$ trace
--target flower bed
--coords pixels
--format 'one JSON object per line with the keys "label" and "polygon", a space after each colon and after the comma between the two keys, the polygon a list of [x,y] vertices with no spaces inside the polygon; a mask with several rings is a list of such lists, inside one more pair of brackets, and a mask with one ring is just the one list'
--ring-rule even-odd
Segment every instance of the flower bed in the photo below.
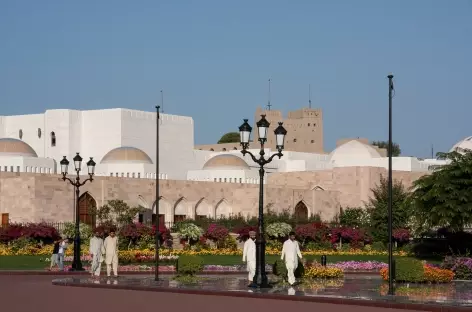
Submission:
{"label": "flower bed", "polygon": [[[430,265],[425,264],[423,267],[424,272],[421,272],[421,276],[420,280],[415,280],[415,282],[441,283],[448,283],[452,281],[454,277],[454,272],[450,271],[452,270],[438,268]],[[388,281],[389,275],[388,268],[382,268],[380,271],[381,277],[382,275],[383,280]],[[409,280],[405,280],[404,282],[409,282]]]}
{"label": "flower bed", "polygon": [[[227,256],[233,255],[242,256],[242,249],[213,249],[191,250],[183,250],[161,249],[160,254],[165,256],[174,255],[229,255]],[[0,245],[0,256],[29,255],[39,255],[48,256],[52,254],[52,245],[46,245],[42,247],[32,246],[28,246],[18,249],[14,249],[6,245]],[[346,250],[348,251],[324,250],[307,250],[303,251],[303,255],[308,256],[319,256],[324,255],[328,256],[347,255],[362,255],[369,256],[388,255],[387,251],[368,251],[357,249]],[[154,251],[150,249],[145,249],[143,250],[129,250],[119,251],[119,255],[120,259],[135,258],[137,253],[143,256],[153,257]],[[271,248],[266,248],[266,255],[280,255],[281,251],[279,249]],[[71,245],[66,251],[66,256],[73,256],[73,246]],[[88,255],[88,246],[82,246],[82,255]],[[396,256],[407,256],[406,252],[401,251],[393,253]]]}
{"label": "flower bed", "polygon": [[[229,266],[217,265],[204,265],[203,270],[205,272],[246,272],[246,265],[233,265]],[[117,269],[121,272],[155,272],[155,266],[151,265],[120,265]],[[159,265],[159,271],[170,272],[175,272],[176,270],[174,265]],[[272,266],[268,264],[265,269],[269,272],[272,270]],[[67,272],[71,267],[71,265],[67,265],[63,267]],[[90,271],[90,267],[91,266],[84,266],[85,271]],[[52,271],[60,271],[57,267],[52,269]],[[46,270],[50,270],[47,266]],[[103,271],[104,266],[102,266]]]}
{"label": "flower bed", "polygon": [[342,269],[334,267],[330,267],[326,266],[326,267],[319,265],[315,265],[311,266],[307,266],[305,269],[304,276],[311,279],[318,278],[326,279],[341,278],[343,277],[344,273]]}
{"label": "flower bed", "polygon": [[388,268],[388,264],[386,263],[375,261],[347,261],[343,262],[340,262],[327,264],[328,267],[332,267],[341,269],[345,272],[354,271],[379,271],[384,268]]}

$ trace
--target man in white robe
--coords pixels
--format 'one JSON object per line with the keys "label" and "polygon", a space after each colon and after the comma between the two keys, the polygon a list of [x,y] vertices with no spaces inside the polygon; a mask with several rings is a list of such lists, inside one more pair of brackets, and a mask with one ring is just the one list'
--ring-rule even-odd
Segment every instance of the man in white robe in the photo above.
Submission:
{"label": "man in white robe", "polygon": [[298,243],[295,239],[295,233],[290,231],[289,239],[285,241],[283,245],[281,259],[285,261],[286,266],[288,275],[288,282],[292,287],[295,283],[295,278],[294,273],[298,266],[298,258],[302,259],[302,256],[299,247]]}
{"label": "man in white robe", "polygon": [[99,277],[101,269],[101,265],[103,260],[102,255],[103,243],[104,245],[103,240],[100,236],[100,233],[96,232],[95,232],[93,237],[90,240],[89,253],[92,258],[91,273],[93,278],[94,277]]}
{"label": "man in white robe", "polygon": [[114,276],[117,277],[118,275],[118,239],[116,236],[114,231],[110,231],[109,236],[105,238],[103,246],[103,252],[105,255],[105,260],[107,268],[107,276],[110,277],[112,268],[113,270]]}
{"label": "man in white robe", "polygon": [[255,244],[256,232],[252,231],[249,232],[249,237],[244,244],[243,253],[243,262],[245,262],[247,267],[248,273],[248,286],[253,286],[253,279],[255,274],[256,268],[256,246]]}

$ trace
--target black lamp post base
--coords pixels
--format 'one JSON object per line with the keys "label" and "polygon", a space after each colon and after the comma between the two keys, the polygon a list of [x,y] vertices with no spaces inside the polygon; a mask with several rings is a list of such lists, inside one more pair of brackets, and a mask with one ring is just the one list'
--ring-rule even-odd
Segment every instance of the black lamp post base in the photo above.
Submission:
{"label": "black lamp post base", "polygon": [[86,270],[83,268],[70,268],[69,271],[72,272],[82,272]]}
{"label": "black lamp post base", "polygon": [[81,263],[72,263],[72,265],[70,269],[68,270],[70,271],[77,272],[81,272],[85,271],[85,270],[82,265]]}

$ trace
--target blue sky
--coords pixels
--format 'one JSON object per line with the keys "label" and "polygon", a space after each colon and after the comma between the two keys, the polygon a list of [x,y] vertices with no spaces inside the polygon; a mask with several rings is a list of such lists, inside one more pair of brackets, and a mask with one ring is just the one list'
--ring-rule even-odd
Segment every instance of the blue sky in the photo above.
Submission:
{"label": "blue sky", "polygon": [[395,76],[396,95],[394,101],[394,140],[400,144],[404,155],[429,156],[432,143],[437,151],[446,151],[457,141],[472,134],[470,119],[472,112],[471,92],[472,84],[472,1],[406,0],[313,1],[245,0],[146,1],[102,0],[64,1],[0,0],[0,115],[39,113],[53,108],[96,109],[120,107],[151,111],[160,101],[160,89],[164,90],[165,113],[193,116],[195,123],[196,144],[216,142],[223,133],[237,129],[245,117],[252,121],[255,108],[267,104],[267,79],[272,78],[272,109],[280,109],[285,113],[308,105],[308,85],[311,84],[313,107],[321,107],[324,112],[325,150],[333,150],[337,139],[348,137],[366,137],[372,140],[387,140],[388,89],[386,75],[392,71]]}

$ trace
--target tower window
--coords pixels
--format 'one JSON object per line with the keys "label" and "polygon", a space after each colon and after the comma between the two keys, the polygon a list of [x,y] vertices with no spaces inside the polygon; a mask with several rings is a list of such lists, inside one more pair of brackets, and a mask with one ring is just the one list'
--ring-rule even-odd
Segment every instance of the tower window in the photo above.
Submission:
{"label": "tower window", "polygon": [[56,146],[56,136],[54,132],[51,132],[51,145],[52,147]]}
{"label": "tower window", "polygon": [[19,137],[21,140],[23,136],[23,132],[21,128],[19,131]]}
{"label": "tower window", "polygon": [[311,140],[311,143],[314,143],[314,140]]}
{"label": "tower window", "polygon": [[39,127],[37,131],[38,135],[38,138],[41,138],[42,132],[40,128]]}
{"label": "tower window", "polygon": [[308,123],[308,127],[309,126],[312,124]]}
{"label": "tower window", "polygon": [[297,139],[293,139],[293,142],[297,142]]}

